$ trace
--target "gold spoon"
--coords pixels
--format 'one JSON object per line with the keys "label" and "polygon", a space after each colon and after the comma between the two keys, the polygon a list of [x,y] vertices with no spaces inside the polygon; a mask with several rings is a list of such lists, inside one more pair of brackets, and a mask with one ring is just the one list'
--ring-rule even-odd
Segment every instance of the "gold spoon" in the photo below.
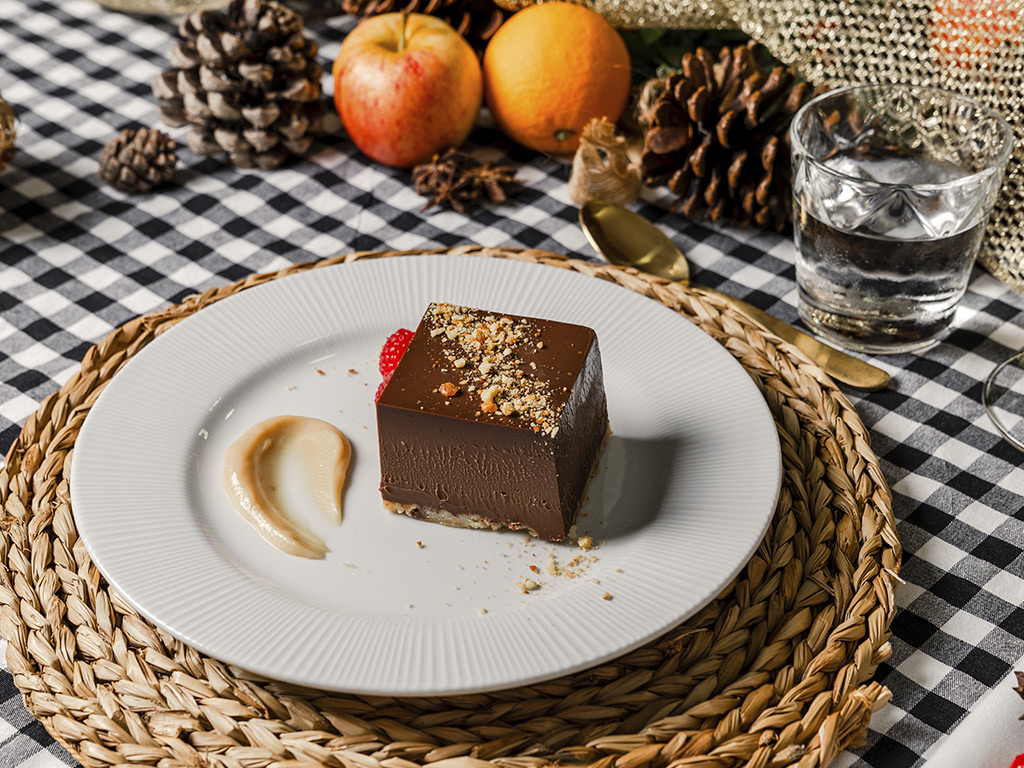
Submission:
{"label": "gold spoon", "polygon": [[873,391],[885,388],[891,378],[885,371],[828,345],[748,303],[711,288],[689,284],[689,267],[685,255],[663,232],[641,216],[619,205],[602,201],[589,201],[580,210],[580,223],[591,245],[611,263],[620,266],[628,266],[687,285],[698,293],[717,297],[764,328],[797,347],[809,358],[835,379],[857,389]]}

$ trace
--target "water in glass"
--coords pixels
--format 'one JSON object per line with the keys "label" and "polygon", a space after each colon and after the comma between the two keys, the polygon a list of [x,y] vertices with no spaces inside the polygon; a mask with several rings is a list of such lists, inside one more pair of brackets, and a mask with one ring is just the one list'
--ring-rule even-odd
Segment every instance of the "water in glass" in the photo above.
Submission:
{"label": "water in glass", "polygon": [[975,209],[986,201],[971,184],[962,188],[948,183],[971,175],[952,163],[901,149],[863,145],[835,152],[812,169],[808,164],[798,167],[794,183],[796,266],[804,321],[845,345],[869,351],[903,351],[927,346],[947,328],[967,284],[969,273],[983,236],[984,216]]}

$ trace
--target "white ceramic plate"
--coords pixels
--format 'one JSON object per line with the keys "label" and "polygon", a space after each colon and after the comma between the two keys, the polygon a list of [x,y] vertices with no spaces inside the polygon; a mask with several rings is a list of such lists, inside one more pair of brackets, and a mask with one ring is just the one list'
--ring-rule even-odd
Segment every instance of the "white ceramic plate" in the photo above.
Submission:
{"label": "white ceramic plate", "polygon": [[[780,483],[781,461],[775,426],[764,401],[742,367],[713,340],[676,313],[620,286],[564,270],[505,260],[451,256],[415,256],[366,261],[302,273],[242,292],[183,321],[147,346],[106,387],[84,424],[74,450],[71,487],[76,522],[95,563],[116,590],[149,619],[202,652],[270,677],[328,689],[395,695],[455,694],[528,684],[600,663],[641,645],[691,615],[724,587],[750,557],[771,519]],[[377,356],[384,339],[398,327],[414,328],[428,302],[437,300],[590,325],[599,334],[612,432],[579,519],[579,535],[593,535],[596,550],[532,540],[520,533],[452,529],[388,513],[382,508],[373,399],[379,380]],[[219,481],[225,448],[255,422],[280,414],[315,416],[339,426],[350,438],[354,451],[340,527],[310,519],[331,549],[319,562],[287,555],[266,544],[235,512]],[[521,586],[528,578],[542,585],[526,595]]]}

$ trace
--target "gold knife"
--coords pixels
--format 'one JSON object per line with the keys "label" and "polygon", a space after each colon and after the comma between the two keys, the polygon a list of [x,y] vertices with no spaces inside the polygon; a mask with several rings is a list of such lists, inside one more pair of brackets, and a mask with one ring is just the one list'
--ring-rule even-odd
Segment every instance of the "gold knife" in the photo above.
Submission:
{"label": "gold knife", "polygon": [[885,389],[891,377],[883,370],[826,344],[749,303],[720,291],[691,283],[688,287],[696,292],[717,297],[767,330],[798,348],[810,359],[835,379],[855,388],[870,391]]}

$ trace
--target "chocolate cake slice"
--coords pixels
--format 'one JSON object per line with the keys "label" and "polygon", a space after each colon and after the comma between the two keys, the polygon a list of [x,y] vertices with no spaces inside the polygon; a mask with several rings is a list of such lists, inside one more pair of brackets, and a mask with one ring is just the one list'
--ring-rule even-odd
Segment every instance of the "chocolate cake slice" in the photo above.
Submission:
{"label": "chocolate cake slice", "polygon": [[607,409],[598,339],[591,328],[549,320],[514,316],[447,304],[431,304],[377,403],[383,501],[388,510],[456,527],[523,529],[540,538],[556,541],[568,536],[607,431]]}

